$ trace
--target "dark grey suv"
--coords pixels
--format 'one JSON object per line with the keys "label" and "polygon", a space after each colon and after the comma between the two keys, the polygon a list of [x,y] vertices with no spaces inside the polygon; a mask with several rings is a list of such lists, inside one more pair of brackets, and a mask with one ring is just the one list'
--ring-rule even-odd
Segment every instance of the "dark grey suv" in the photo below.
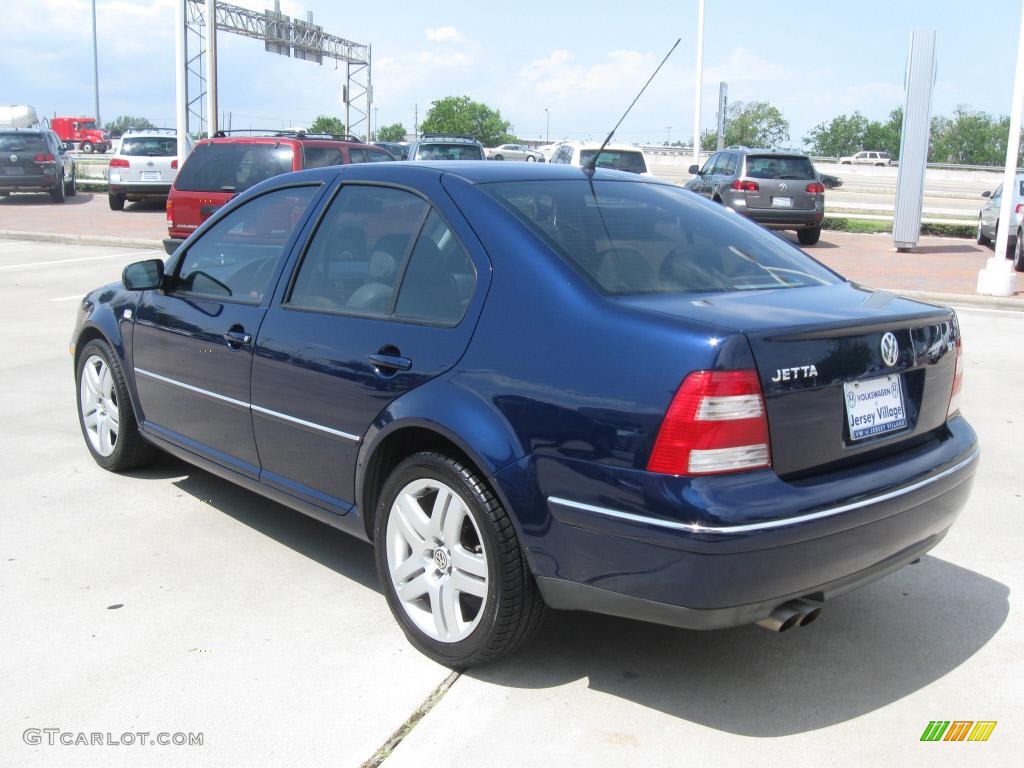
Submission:
{"label": "dark grey suv", "polygon": [[14,192],[47,192],[54,203],[64,203],[66,196],[74,196],[77,192],[73,158],[67,154],[64,145],[53,131],[46,129],[0,129],[0,197],[5,197]]}
{"label": "dark grey suv", "polygon": [[813,245],[819,240],[824,212],[824,187],[810,159],[803,153],[741,147],[730,147],[712,155],[699,170],[694,164],[689,170],[694,176],[683,186],[724,205],[768,228],[796,230],[801,245]]}

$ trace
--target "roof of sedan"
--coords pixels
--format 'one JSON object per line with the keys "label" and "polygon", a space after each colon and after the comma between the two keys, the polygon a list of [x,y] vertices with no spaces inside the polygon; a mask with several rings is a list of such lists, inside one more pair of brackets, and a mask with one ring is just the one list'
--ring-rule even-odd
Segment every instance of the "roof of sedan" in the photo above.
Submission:
{"label": "roof of sedan", "polygon": [[[287,176],[297,179],[302,178],[326,179],[341,174],[348,178],[369,181],[384,181],[397,182],[423,174],[450,174],[458,176],[472,183],[490,183],[537,180],[577,180],[586,179],[587,175],[581,168],[564,164],[555,164],[515,162],[476,161],[422,162],[399,161],[391,163],[364,163],[333,166],[297,172]],[[592,177],[601,180],[639,181],[650,182],[655,181],[636,174],[599,168]]]}

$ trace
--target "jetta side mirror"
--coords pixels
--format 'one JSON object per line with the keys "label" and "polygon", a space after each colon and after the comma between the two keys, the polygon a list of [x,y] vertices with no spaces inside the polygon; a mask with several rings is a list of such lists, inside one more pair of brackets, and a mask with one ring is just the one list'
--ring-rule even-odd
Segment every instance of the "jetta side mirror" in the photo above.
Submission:
{"label": "jetta side mirror", "polygon": [[140,291],[156,289],[162,284],[164,273],[164,263],[159,258],[131,263],[125,267],[122,274],[122,283],[127,290]]}
{"label": "jetta side mirror", "polygon": [[981,195],[982,198],[989,198],[991,195],[991,191],[984,191]]}

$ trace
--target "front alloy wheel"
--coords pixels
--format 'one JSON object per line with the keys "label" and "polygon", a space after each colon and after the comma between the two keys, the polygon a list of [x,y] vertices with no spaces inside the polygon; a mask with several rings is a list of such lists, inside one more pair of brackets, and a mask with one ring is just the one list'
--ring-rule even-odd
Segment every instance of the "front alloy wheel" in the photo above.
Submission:
{"label": "front alloy wheel", "polygon": [[115,450],[120,428],[120,409],[111,369],[103,358],[93,353],[85,360],[80,381],[80,405],[83,427],[86,437],[94,451],[102,457],[109,457]]}

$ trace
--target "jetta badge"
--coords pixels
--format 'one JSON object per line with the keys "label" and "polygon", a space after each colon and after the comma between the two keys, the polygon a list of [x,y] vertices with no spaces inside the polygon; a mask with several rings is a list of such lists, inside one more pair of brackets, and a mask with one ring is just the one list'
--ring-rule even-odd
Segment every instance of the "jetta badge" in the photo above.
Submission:
{"label": "jetta badge", "polygon": [[898,344],[896,338],[891,332],[886,332],[882,338],[880,348],[882,359],[886,366],[892,367],[898,362],[899,356]]}
{"label": "jetta badge", "polygon": [[797,380],[802,378],[806,379],[819,376],[815,365],[804,365],[802,366],[777,369],[775,375],[770,381],[777,383],[783,381]]}

